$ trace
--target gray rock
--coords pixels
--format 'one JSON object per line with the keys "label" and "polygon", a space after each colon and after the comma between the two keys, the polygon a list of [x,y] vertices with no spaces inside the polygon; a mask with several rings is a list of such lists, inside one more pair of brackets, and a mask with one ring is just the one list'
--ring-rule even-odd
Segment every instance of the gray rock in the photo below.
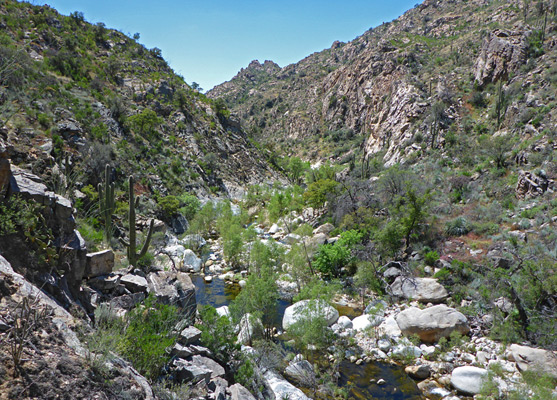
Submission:
{"label": "gray rock", "polygon": [[194,355],[193,351],[189,346],[185,346],[179,343],[177,343],[172,347],[171,351],[171,355],[177,358],[180,358],[185,359]]}
{"label": "gray rock", "polygon": [[482,368],[467,366],[459,367],[454,369],[451,374],[451,383],[454,388],[463,393],[473,395],[477,394],[480,392],[482,384],[487,375],[488,371]]}
{"label": "gray rock", "polygon": [[191,270],[196,273],[200,272],[201,268],[201,259],[199,259],[191,249],[187,249],[184,251],[183,258],[183,267],[187,270]]}
{"label": "gray rock", "polygon": [[392,283],[396,278],[403,275],[403,274],[402,270],[396,267],[390,267],[383,272],[383,276],[388,283]]}
{"label": "gray rock", "polygon": [[88,253],[86,256],[86,275],[88,278],[95,277],[102,275],[110,274],[114,267],[114,252],[110,249],[105,250],[93,253]]}
{"label": "gray rock", "polygon": [[384,310],[388,307],[388,305],[384,300],[376,299],[371,302],[371,303],[367,305],[364,311],[365,314],[376,314],[380,312],[384,314]]}
{"label": "gray rock", "polygon": [[121,277],[120,281],[129,291],[133,293],[142,292],[147,292],[148,288],[148,284],[146,279],[140,276],[131,274],[128,274]]}
{"label": "gray rock", "polygon": [[251,344],[252,340],[257,339],[263,337],[264,329],[263,325],[260,319],[253,317],[248,313],[243,316],[239,324],[238,343],[243,345],[247,344]]}
{"label": "gray rock", "polygon": [[195,288],[188,274],[176,271],[160,271],[151,273],[147,277],[147,282],[149,287],[149,291],[153,293],[160,303],[174,305],[182,308],[185,313],[188,317],[192,316],[195,312],[197,305],[195,295]]}
{"label": "gray rock", "polygon": [[285,370],[285,375],[293,380],[298,383],[306,386],[310,386],[315,383],[316,379],[316,375],[313,366],[306,360],[299,361],[290,363]]}
{"label": "gray rock", "polygon": [[287,330],[293,324],[306,318],[316,316],[323,316],[327,321],[329,327],[339,319],[339,313],[335,308],[322,301],[318,301],[302,300],[286,308],[282,322],[283,329]]}
{"label": "gray rock", "polygon": [[171,221],[171,225],[173,232],[177,235],[181,235],[186,232],[189,227],[189,224],[187,220],[183,215],[179,214],[177,216],[173,217]]}
{"label": "gray rock", "polygon": [[335,228],[333,224],[329,223],[325,223],[327,224],[324,224],[315,229],[313,232],[314,235],[319,234],[324,234],[328,236]]}
{"label": "gray rock", "polygon": [[353,328],[353,324],[351,320],[346,316],[340,316],[338,319],[337,324],[343,329],[349,329]]}
{"label": "gray rock", "polygon": [[114,290],[120,282],[120,276],[111,274],[112,275],[103,275],[93,278],[88,281],[89,286],[99,291],[106,292]]}
{"label": "gray rock", "polygon": [[292,233],[290,233],[284,238],[284,242],[291,245],[299,242],[301,238],[300,235]]}
{"label": "gray rock", "polygon": [[420,348],[416,346],[409,346],[402,344],[395,346],[392,350],[392,354],[394,357],[406,359],[407,358],[419,358],[422,354],[422,352]]}
{"label": "gray rock", "polygon": [[526,371],[530,369],[538,370],[553,377],[555,379],[557,379],[557,352],[534,348],[526,346],[522,346],[517,344],[512,344],[509,349],[510,349],[513,360],[517,363],[518,368],[522,371]]}
{"label": "gray rock", "polygon": [[385,339],[379,339],[377,342],[377,348],[384,352],[388,352],[391,348],[391,343],[389,340]]}
{"label": "gray rock", "polygon": [[270,228],[268,232],[271,236],[272,235],[276,234],[279,230],[279,226],[275,223],[276,224],[273,224]]}
{"label": "gray rock", "polygon": [[365,314],[360,316],[353,319],[352,321],[354,330],[359,331],[365,330],[372,327],[376,327],[380,325],[385,319],[381,316],[373,316],[369,314]]}
{"label": "gray rock", "polygon": [[206,241],[201,235],[197,234],[192,234],[190,235],[186,235],[181,241],[184,245],[188,247],[188,248],[199,249],[206,245]]}
{"label": "gray rock", "polygon": [[129,310],[133,309],[136,305],[142,302],[145,298],[145,294],[142,292],[137,292],[139,293],[127,294],[110,299],[110,306],[116,309],[120,309]]}
{"label": "gray rock", "polygon": [[202,333],[200,330],[193,326],[189,326],[184,329],[180,332],[179,342],[184,345],[188,345],[194,343],[200,339]]}
{"label": "gray rock", "polygon": [[209,382],[212,372],[211,370],[203,366],[195,365],[182,359],[175,359],[172,363],[172,369],[176,380],[183,383],[187,382],[191,382],[196,383],[200,381],[205,381],[205,384]]}
{"label": "gray rock", "polygon": [[456,310],[443,305],[438,305],[421,310],[415,307],[412,307],[403,311],[396,316],[396,321],[402,333],[407,336],[416,335],[424,342],[431,343],[438,341],[442,337],[448,337],[454,330],[464,335],[470,330],[465,316]]}
{"label": "gray rock", "polygon": [[275,373],[271,371],[266,371],[264,377],[274,394],[276,399],[303,400],[310,400],[303,392]]}
{"label": "gray rock", "polygon": [[228,389],[230,393],[230,400],[256,400],[256,399],[245,387],[238,383],[236,383],[228,388]]}
{"label": "gray rock", "polygon": [[225,374],[225,369],[219,364],[215,361],[207,357],[199,355],[194,355],[189,360],[192,364],[202,368],[205,368],[211,371],[210,378],[223,377]]}
{"label": "gray rock", "polygon": [[398,276],[391,286],[391,291],[394,296],[411,300],[415,300],[426,303],[440,303],[448,297],[448,293],[442,285],[438,283],[437,279],[431,278],[418,278],[404,277]]}

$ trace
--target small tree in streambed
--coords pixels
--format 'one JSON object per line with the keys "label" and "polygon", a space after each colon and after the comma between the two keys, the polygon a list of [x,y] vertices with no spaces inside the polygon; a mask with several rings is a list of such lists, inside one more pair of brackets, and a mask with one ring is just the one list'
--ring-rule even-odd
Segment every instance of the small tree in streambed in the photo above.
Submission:
{"label": "small tree in streambed", "polygon": [[109,243],[113,233],[112,217],[115,211],[115,184],[110,182],[110,165],[106,163],[105,170],[105,177],[104,184],[99,183],[98,187],[99,199],[99,210],[104,222],[104,237],[106,242]]}
{"label": "small tree in streambed", "polygon": [[128,215],[129,219],[129,242],[121,238],[120,239],[121,244],[127,248],[128,263],[134,267],[138,267],[138,260],[145,256],[147,253],[153,232],[154,220],[151,219],[146,239],[139,253],[137,253],[136,234],[136,208],[138,204],[139,198],[136,199],[134,193],[134,180],[133,176],[129,176],[129,211]]}

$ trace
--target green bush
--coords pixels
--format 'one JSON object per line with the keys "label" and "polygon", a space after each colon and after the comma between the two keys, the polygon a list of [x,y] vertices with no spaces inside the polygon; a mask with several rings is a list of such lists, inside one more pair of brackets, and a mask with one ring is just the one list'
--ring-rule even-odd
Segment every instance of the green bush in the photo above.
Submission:
{"label": "green bush", "polygon": [[324,277],[330,278],[334,276],[339,276],[342,268],[348,266],[354,259],[351,252],[352,248],[361,241],[363,235],[356,231],[353,230],[342,233],[339,239],[333,244],[327,244],[320,246],[313,262],[316,269],[322,273]]}
{"label": "green bush", "polygon": [[201,207],[201,203],[197,197],[190,194],[186,193],[179,196],[178,199],[180,203],[180,208],[179,210],[181,214],[185,216],[188,221],[192,220],[200,209]]}
{"label": "green bush", "polygon": [[307,189],[303,196],[305,202],[308,205],[315,208],[318,208],[323,206],[327,200],[327,196],[334,193],[339,183],[331,179],[320,179],[310,184]]}
{"label": "green bush", "polygon": [[424,256],[424,260],[425,264],[429,266],[433,266],[438,259],[439,261],[439,254],[436,252],[438,251],[428,251]]}
{"label": "green bush", "polygon": [[153,381],[159,376],[164,365],[170,361],[170,355],[167,349],[172,347],[177,342],[177,336],[173,333],[173,329],[182,317],[175,306],[157,303],[151,294],[145,301],[143,307],[137,307],[128,313],[126,317],[127,326],[119,347],[123,356],[128,359],[137,370],[148,378]]}
{"label": "green bush", "polygon": [[180,207],[180,203],[179,199],[172,195],[170,195],[158,199],[158,204],[163,214],[163,219],[168,220],[178,213],[179,207]]}
{"label": "green bush", "polygon": [[470,228],[466,219],[460,216],[451,221],[447,222],[445,232],[446,230],[447,235],[454,236],[461,236],[466,234],[470,232]]}

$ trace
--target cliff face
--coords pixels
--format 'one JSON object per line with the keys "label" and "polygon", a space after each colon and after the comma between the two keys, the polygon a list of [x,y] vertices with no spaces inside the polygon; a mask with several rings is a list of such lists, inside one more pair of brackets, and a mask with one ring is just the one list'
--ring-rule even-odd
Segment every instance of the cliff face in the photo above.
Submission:
{"label": "cliff face", "polygon": [[178,194],[188,190],[201,195],[212,193],[235,196],[239,195],[243,186],[276,178],[235,120],[230,118],[228,111],[188,86],[182,77],[175,74],[162,57],[159,48],[148,49],[121,33],[107,28],[101,23],[92,26],[77,12],[66,18],[47,6],[38,7],[12,1],[0,4],[0,23],[2,27],[0,56],[0,127],[12,161],[44,177],[53,175],[52,168],[68,155],[71,164],[83,173],[82,183],[96,185],[103,164],[108,163],[115,166],[120,178],[130,173],[139,173],[148,178],[149,191],[164,194]]}
{"label": "cliff face", "polygon": [[[356,153],[365,158],[379,153],[387,164],[402,161],[420,149],[423,142],[429,147],[443,147],[446,133],[465,134],[459,123],[470,116],[489,122],[486,115],[473,115],[472,95],[481,89],[486,97],[495,94],[491,84],[502,82],[504,90],[520,86],[523,93],[530,92],[535,98],[540,95],[539,87],[531,83],[542,78],[542,85],[555,85],[539,72],[554,69],[555,49],[555,26],[553,9],[545,9],[535,2],[526,6],[520,1],[503,2],[478,0],[465,2],[428,0],[391,22],[370,30],[349,43],[335,42],[332,47],[279,70],[266,68],[265,73],[252,80],[245,79],[246,72],[262,70],[258,63],[253,63],[229,82],[222,84],[208,93],[209,98],[223,98],[234,113],[239,116],[248,132],[262,142],[277,142],[286,153],[295,153],[313,160],[344,157],[346,153]],[[497,128],[512,130],[531,121],[518,121],[508,113],[505,120]],[[554,113],[548,113],[540,121],[542,129],[554,123]],[[514,97],[511,108],[524,109],[528,104]]]}

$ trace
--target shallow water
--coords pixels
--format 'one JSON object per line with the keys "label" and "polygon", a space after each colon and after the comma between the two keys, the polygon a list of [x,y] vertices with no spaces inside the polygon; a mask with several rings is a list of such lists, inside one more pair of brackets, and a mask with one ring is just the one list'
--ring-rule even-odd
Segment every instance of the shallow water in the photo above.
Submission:
{"label": "shallow water", "polygon": [[[377,362],[358,365],[345,360],[340,363],[339,370],[340,376],[338,382],[340,387],[349,389],[350,393],[349,399],[390,400],[416,400],[423,399],[414,381],[405,374],[403,368],[395,365]],[[237,296],[241,289],[239,285],[226,283],[222,280],[214,277],[211,283],[206,283],[201,275],[190,275],[196,289],[196,299],[198,305],[211,305],[216,308],[229,304]],[[291,303],[280,299],[277,303],[277,310],[269,310],[269,312],[276,312],[275,326],[281,328],[284,311]],[[361,314],[361,310],[355,310],[345,306],[336,306],[340,314],[352,317]],[[383,385],[369,382],[373,379],[376,383],[381,378],[387,382]]]}

